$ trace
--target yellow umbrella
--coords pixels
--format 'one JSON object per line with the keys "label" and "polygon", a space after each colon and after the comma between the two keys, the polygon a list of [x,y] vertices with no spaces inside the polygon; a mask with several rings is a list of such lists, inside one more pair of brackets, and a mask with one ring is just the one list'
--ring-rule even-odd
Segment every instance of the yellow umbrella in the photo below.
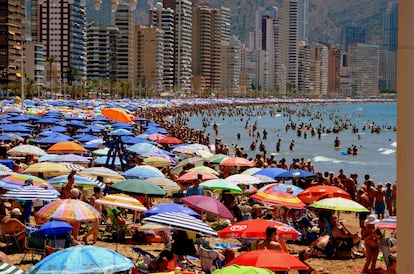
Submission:
{"label": "yellow umbrella", "polygon": [[155,167],[164,167],[169,166],[173,163],[167,159],[163,157],[157,156],[150,156],[152,157],[148,157],[143,160],[143,164],[149,165]]}
{"label": "yellow umbrella", "polygon": [[112,194],[103,197],[95,201],[96,203],[104,205],[113,207],[117,207],[129,209],[136,211],[142,212],[147,210],[140,201],[135,198],[125,194]]}
{"label": "yellow umbrella", "polygon": [[39,162],[41,163],[36,163],[31,165],[22,172],[25,173],[47,173],[51,175],[51,176],[55,176],[65,174],[67,174],[71,172],[66,166],[60,163],[46,162]]}
{"label": "yellow umbrella", "polygon": [[220,175],[218,174],[220,173],[215,170],[207,166],[196,166],[192,168],[187,171],[187,172],[198,171],[207,172],[213,174],[217,176]]}

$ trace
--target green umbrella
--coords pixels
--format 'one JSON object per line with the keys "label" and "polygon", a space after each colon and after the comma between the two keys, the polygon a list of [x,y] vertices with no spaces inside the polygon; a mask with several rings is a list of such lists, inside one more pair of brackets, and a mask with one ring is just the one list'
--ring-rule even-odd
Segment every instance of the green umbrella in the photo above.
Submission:
{"label": "green umbrella", "polygon": [[326,198],[315,202],[309,205],[311,207],[319,208],[328,209],[339,211],[343,211],[364,212],[369,212],[369,210],[360,204],[352,200],[340,197],[335,197],[333,198]]}
{"label": "green umbrella", "polygon": [[156,185],[146,180],[138,179],[126,179],[128,180],[121,181],[112,185],[110,188],[123,192],[140,195],[153,196],[165,196],[167,192],[163,190],[163,189]]}
{"label": "green umbrella", "polygon": [[214,271],[213,274],[273,274],[275,273],[270,270],[265,268],[261,268],[250,266],[249,266],[230,265],[230,266],[225,267]]}
{"label": "green umbrella", "polygon": [[232,192],[230,193],[238,194],[242,194],[243,192],[243,190],[234,183],[230,181],[223,179],[211,179],[213,180],[208,180],[200,184],[204,188],[218,190],[226,190]]}
{"label": "green umbrella", "polygon": [[212,156],[207,158],[208,161],[213,164],[219,164],[225,159],[229,157],[228,155],[220,154],[216,154]]}

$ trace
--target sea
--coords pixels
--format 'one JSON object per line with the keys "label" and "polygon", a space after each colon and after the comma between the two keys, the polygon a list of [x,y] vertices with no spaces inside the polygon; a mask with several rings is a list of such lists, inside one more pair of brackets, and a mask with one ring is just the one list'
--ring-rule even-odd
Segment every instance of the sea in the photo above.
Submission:
{"label": "sea", "polygon": [[[284,157],[288,164],[295,158],[311,159],[316,171],[338,173],[341,168],[348,177],[352,173],[359,174],[358,184],[362,183],[365,174],[369,174],[375,183],[389,181],[393,183],[396,179],[396,135],[397,107],[396,102],[376,103],[352,103],[314,104],[298,104],[262,106],[239,106],[227,111],[216,110],[202,115],[189,114],[187,118],[189,127],[206,131],[210,136],[210,142],[214,144],[215,139],[221,139],[221,143],[227,144],[233,153],[235,145],[241,146],[249,156],[254,158],[256,154],[260,153],[259,148],[260,141],[264,144],[268,155],[272,153],[277,161]],[[347,128],[335,133],[331,130],[338,124],[348,124]],[[312,136],[310,128],[321,128],[320,139],[317,134]],[[356,155],[348,155],[347,149],[354,146],[358,149]],[[333,142],[338,135],[342,147],[336,149]],[[249,134],[249,130],[255,123],[257,127],[256,135]],[[279,153],[276,152],[276,141],[281,138],[281,144]],[[253,140],[257,140],[256,150],[251,150],[250,145]],[[286,129],[287,124],[296,124],[296,130]],[[295,144],[293,150],[288,149],[292,139]],[[267,131],[267,138],[263,140],[263,130]],[[216,136],[213,126],[215,122],[218,131]],[[301,135],[298,137],[298,129],[300,125],[301,129]],[[257,136],[257,132],[261,133],[259,139]],[[375,131],[370,130],[373,128],[380,129]],[[239,132],[240,139],[236,138]],[[203,126],[203,117],[205,122]]]}

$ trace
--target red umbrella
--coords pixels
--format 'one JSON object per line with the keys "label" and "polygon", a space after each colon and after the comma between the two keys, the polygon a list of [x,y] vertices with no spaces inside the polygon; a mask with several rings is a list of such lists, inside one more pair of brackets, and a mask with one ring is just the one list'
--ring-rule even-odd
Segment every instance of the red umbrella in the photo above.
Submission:
{"label": "red umbrella", "polygon": [[208,213],[216,215],[226,219],[231,219],[235,218],[233,216],[227,207],[226,207],[219,201],[214,198],[206,196],[200,195],[191,195],[193,196],[189,196],[179,199],[184,203],[186,204],[190,207],[207,212]]}
{"label": "red umbrella", "polygon": [[194,181],[198,179],[199,174],[201,174],[202,178],[200,179],[203,181],[214,179],[218,179],[219,178],[215,175],[204,171],[193,171],[185,174],[176,179],[177,182],[189,182]]}
{"label": "red umbrella", "polygon": [[183,141],[175,137],[171,136],[167,136],[167,137],[162,138],[158,140],[155,141],[159,143],[160,144],[173,145],[182,144],[183,142]]}
{"label": "red umbrella", "polygon": [[239,157],[229,157],[220,162],[220,165],[225,166],[230,166],[247,167],[253,167],[254,165],[254,163],[245,158]]}
{"label": "red umbrella", "polygon": [[266,268],[275,271],[303,270],[307,270],[308,266],[292,255],[291,254],[276,250],[269,250],[265,249],[263,250],[257,250],[246,252],[235,258],[226,265],[227,266],[234,264],[244,266],[253,266],[261,268]]}
{"label": "red umbrella", "polygon": [[286,240],[294,240],[301,236],[300,232],[299,232],[290,226],[283,223],[268,220],[260,219],[252,219],[238,222],[231,225],[223,229],[218,232],[218,238],[266,238],[265,232],[267,227],[272,226],[277,227],[277,235],[279,239]]}
{"label": "red umbrella", "polygon": [[280,191],[274,191],[270,189],[269,189],[262,192],[258,192],[250,197],[254,199],[266,203],[275,205],[284,206],[288,208],[302,208],[306,207],[306,204],[302,202],[299,198],[295,197],[291,194],[286,192]]}
{"label": "red umbrella", "polygon": [[338,187],[334,186],[320,185],[316,185],[318,186],[314,186],[307,188],[296,196],[304,202],[309,204],[321,199],[322,198],[329,198],[340,197],[348,199],[351,199],[350,194],[348,193],[344,190]]}

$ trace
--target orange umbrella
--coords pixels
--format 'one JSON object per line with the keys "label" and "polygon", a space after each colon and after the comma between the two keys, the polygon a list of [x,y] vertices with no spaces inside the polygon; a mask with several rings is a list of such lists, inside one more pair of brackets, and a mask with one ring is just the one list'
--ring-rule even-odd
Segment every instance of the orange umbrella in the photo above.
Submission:
{"label": "orange umbrella", "polygon": [[183,141],[175,137],[171,136],[167,136],[167,137],[162,138],[156,141],[156,142],[160,144],[173,145],[182,144],[183,142]]}
{"label": "orange umbrella", "polygon": [[220,165],[225,166],[230,166],[247,167],[253,167],[254,165],[254,163],[245,158],[239,157],[229,157],[220,162]]}
{"label": "orange umbrella", "polygon": [[106,109],[102,109],[102,115],[112,120],[113,120],[124,123],[131,123],[132,121],[131,115],[127,114],[124,110],[116,108],[104,108]]}
{"label": "orange umbrella", "polygon": [[86,149],[79,144],[74,142],[58,142],[50,147],[47,151],[49,153],[59,154],[70,153],[82,153],[86,152]]}
{"label": "orange umbrella", "polygon": [[198,179],[198,175],[201,174],[202,178],[201,180],[204,181],[213,179],[217,179],[219,178],[215,175],[204,171],[193,171],[185,174],[176,179],[177,182],[190,182]]}
{"label": "orange umbrella", "polygon": [[351,199],[351,197],[349,193],[348,193],[344,190],[338,187],[334,186],[321,185],[317,185],[317,186],[308,187],[303,191],[296,196],[304,202],[309,204],[321,199],[322,198],[329,198],[340,197],[348,199]]}
{"label": "orange umbrella", "polygon": [[251,196],[251,198],[265,203],[277,205],[282,206],[284,206],[288,208],[305,208],[306,204],[302,202],[299,198],[295,197],[289,193],[281,191],[274,191],[270,190],[266,190],[263,192],[259,192]]}

